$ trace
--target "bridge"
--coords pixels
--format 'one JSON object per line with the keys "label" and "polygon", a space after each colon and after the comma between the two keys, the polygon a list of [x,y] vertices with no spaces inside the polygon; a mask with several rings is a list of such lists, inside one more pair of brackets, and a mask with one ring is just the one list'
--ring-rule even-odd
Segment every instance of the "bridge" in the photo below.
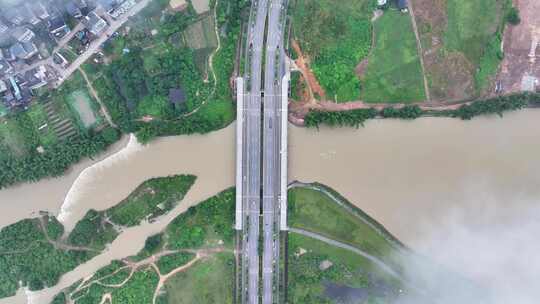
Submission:
{"label": "bridge", "polygon": [[287,229],[286,221],[287,177],[287,117],[289,74],[283,45],[287,0],[253,0],[248,26],[244,76],[236,79],[237,99],[236,214],[235,228],[239,233],[241,250],[239,276],[240,283],[238,293],[242,303],[259,304],[280,303],[280,231]]}

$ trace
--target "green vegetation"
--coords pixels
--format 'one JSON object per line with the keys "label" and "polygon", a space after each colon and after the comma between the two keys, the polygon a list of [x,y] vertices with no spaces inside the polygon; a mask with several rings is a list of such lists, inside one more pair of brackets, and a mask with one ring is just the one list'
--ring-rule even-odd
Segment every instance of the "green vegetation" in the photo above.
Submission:
{"label": "green vegetation", "polygon": [[[0,188],[23,182],[34,182],[42,178],[60,176],[68,169],[70,165],[86,157],[92,157],[105,150],[106,148],[119,139],[119,134],[117,130],[110,128],[106,128],[98,133],[94,133],[56,143],[51,145],[42,153],[33,148],[27,152],[25,156],[17,156],[8,154],[0,157]],[[19,129],[20,133],[12,136],[19,137],[33,134],[29,131],[23,131]],[[21,113],[19,117],[24,117],[28,114]]]}
{"label": "green vegetation", "polygon": [[[477,69],[475,74],[476,89],[480,91],[484,89],[488,84],[490,79],[496,72],[503,57],[501,49],[502,34],[507,13],[506,12],[510,9],[511,1],[505,0],[499,0],[495,1],[487,0],[472,1],[462,0],[449,0],[447,4],[448,22],[448,26],[444,37],[445,45],[448,50],[461,52]],[[477,13],[482,11],[482,15]]]}
{"label": "green vegetation", "polygon": [[[192,7],[179,14],[166,9],[169,1],[157,0],[148,5],[142,12],[129,20],[125,26],[104,45],[105,56],[97,55],[82,66],[115,123],[125,133],[136,132],[141,142],[147,142],[156,136],[199,133],[204,133],[224,127],[234,120],[234,109],[229,81],[234,69],[234,62],[241,24],[248,1],[222,0],[216,9],[217,20],[213,20],[212,12],[197,17]],[[103,126],[104,121],[99,114],[98,106],[89,93],[86,82],[78,70],[57,90],[41,92],[27,111],[15,111],[6,115],[3,106],[0,111],[0,166],[0,188],[23,182],[33,182],[45,177],[55,177],[63,174],[70,165],[86,157],[92,157],[106,149],[109,145],[119,139],[119,132]],[[216,45],[213,25],[215,21],[219,29],[221,48],[213,57],[214,79],[213,74],[204,78],[201,66],[206,66],[209,55]],[[178,40],[183,37],[194,38],[198,33],[196,24],[201,24],[209,41],[199,49],[191,48]],[[169,89],[181,89],[186,95],[185,103],[172,104],[169,98]]]}
{"label": "green vegetation", "polygon": [[230,253],[220,253],[203,261],[198,262],[193,266],[184,272],[181,272],[175,275],[166,282],[164,288],[165,292],[160,297],[158,303],[181,304],[189,304],[193,303],[204,304],[212,304],[214,303],[233,304],[234,275],[234,255]]}
{"label": "green vegetation", "polygon": [[343,205],[336,202],[331,197],[319,190],[308,188],[299,187],[290,189],[288,195],[289,225],[292,227],[310,231],[350,245],[380,258],[388,257],[397,251],[394,243],[389,242],[385,232],[380,232],[373,228],[372,219],[368,219],[367,214],[362,216],[349,210]]}
{"label": "green vegetation", "polygon": [[[194,260],[196,251],[200,258],[187,268],[169,277],[160,291],[157,303],[232,303],[232,294],[234,281],[233,226],[235,194],[233,189],[229,189],[190,208],[171,222],[162,233],[150,237],[146,240],[144,249],[135,256],[126,259],[130,262],[122,261],[115,261],[99,270],[80,287],[80,282],[61,292],[57,297],[58,301],[68,299],[77,304],[99,303],[105,294],[111,293],[112,303],[137,303],[144,304],[151,303],[160,275],[152,265],[154,263],[162,276]],[[152,253],[155,257],[149,257]]]}
{"label": "green vegetation", "polygon": [[104,211],[100,211],[90,210],[81,221],[79,221],[69,236],[69,241],[74,244],[87,246],[101,250],[109,243],[115,239],[118,233],[113,225],[117,225],[128,227],[139,225],[142,220],[147,219],[152,219],[173,209],[177,204],[186,194],[195,181],[196,177],[191,175],[176,175],[174,176],[150,179],[144,182],[125,199],[118,204]]}
{"label": "green vegetation", "polygon": [[322,124],[334,127],[342,127],[346,126],[353,127],[358,127],[363,124],[366,120],[379,116],[387,118],[414,119],[424,115],[452,117],[464,120],[468,120],[481,115],[497,114],[502,117],[504,112],[518,110],[528,106],[538,106],[540,103],[540,96],[537,94],[524,93],[505,96],[501,96],[484,100],[474,101],[468,104],[464,104],[455,110],[433,110],[425,111],[417,106],[407,106],[400,108],[386,108],[379,112],[375,108],[336,112],[331,112],[315,110],[310,111],[304,119],[305,127],[317,128]]}
{"label": "green vegetation", "polygon": [[500,62],[503,60],[504,56],[501,46],[502,42],[502,33],[496,33],[489,42],[484,50],[484,54],[480,59],[479,66],[478,70],[475,76],[476,87],[480,89],[485,88],[489,83],[490,78],[495,75],[499,67]]}
{"label": "green vegetation", "polygon": [[[25,111],[15,111],[2,118],[6,121],[0,124],[0,188],[23,182],[33,182],[45,177],[55,177],[64,173],[70,165],[86,157],[92,157],[103,151],[110,145],[120,138],[119,131],[102,126],[102,119],[97,114],[97,105],[89,96],[88,90],[81,74],[77,72],[57,90],[47,91],[38,97],[39,102],[35,102]],[[74,103],[74,94],[88,97],[87,101],[86,115],[95,121],[91,124],[85,125]]]}
{"label": "green vegetation", "polygon": [[160,258],[157,263],[156,263],[159,269],[161,274],[167,274],[173,270],[177,268],[186,264],[195,258],[195,254],[188,252],[180,252],[168,255],[167,255]]}
{"label": "green vegetation", "polygon": [[[98,284],[85,284],[83,288],[73,294],[73,298],[77,298],[73,303],[82,304],[91,304],[100,303],[104,294],[110,293],[114,303],[139,304],[148,303],[152,303],[152,299],[154,291],[158,284],[159,276],[151,266],[137,269],[125,284],[118,288],[105,286]],[[108,285],[111,282],[122,282],[121,278],[125,278],[125,272],[119,271],[107,276],[99,276],[96,274],[91,278]],[[105,279],[107,283],[103,282]]]}
{"label": "green vegetation", "polygon": [[477,116],[481,115],[496,114],[502,117],[503,113],[509,111],[513,111],[521,109],[534,102],[540,100],[539,96],[535,94],[521,94],[498,97],[490,99],[476,101],[469,104],[462,105],[459,109],[451,111],[443,111],[439,113],[445,116],[456,117],[465,120],[469,120]]}
{"label": "green vegetation", "polygon": [[164,178],[156,178],[146,181],[137,188],[128,198],[106,211],[106,213],[114,223],[124,226],[131,226],[138,225],[143,218],[152,219],[173,209],[176,205],[184,196],[195,182],[196,177],[192,175],[177,175]]}
{"label": "green vegetation", "polygon": [[173,249],[179,249],[198,248],[217,244],[221,241],[227,246],[232,246],[234,239],[234,232],[232,228],[234,220],[234,201],[235,194],[233,189],[223,192],[201,203],[196,207],[189,208],[188,211],[180,215],[171,222],[167,227],[165,232],[167,237],[168,244],[168,248]]}
{"label": "green vegetation", "polygon": [[[399,290],[404,288],[401,281],[385,269],[357,253],[328,244],[296,233],[293,231],[288,234],[288,287],[289,303],[391,303],[399,294]],[[332,189],[319,184],[313,184],[291,188],[288,193],[288,219],[290,227],[312,232],[361,250],[379,260],[398,273],[403,268],[396,258],[404,247],[379,224]],[[345,294],[351,295],[355,299],[344,299]]]}
{"label": "green vegetation", "polygon": [[90,209],[80,221],[78,221],[75,227],[69,235],[68,239],[69,243],[80,246],[86,246],[101,251],[118,236],[118,231],[114,228],[113,224],[107,221],[100,212]]}
{"label": "green vegetation", "polygon": [[376,1],[358,0],[330,1],[332,0],[313,1],[298,0],[293,8],[293,28],[295,35],[304,51],[312,60],[312,68],[319,81],[325,90],[329,98],[339,101],[348,101],[358,99],[361,86],[360,82],[355,73],[355,68],[358,63],[367,56],[371,47],[372,29],[370,19]]}
{"label": "green vegetation", "polygon": [[368,59],[368,64],[365,72],[361,97],[367,102],[416,102],[425,100],[422,71],[413,29],[409,14],[403,14],[396,10],[388,10],[374,23],[375,39],[375,45]]}
{"label": "green vegetation", "polygon": [[314,127],[318,128],[320,124],[324,124],[333,127],[335,126],[340,127],[346,126],[351,127],[355,127],[357,128],[365,122],[366,120],[375,118],[378,114],[378,111],[374,109],[357,109],[355,110],[339,112],[331,112],[315,110],[312,110],[305,116],[304,121],[306,127]]}
{"label": "green vegetation", "polygon": [[[115,123],[125,132],[136,132],[139,139],[143,142],[147,142],[156,136],[199,133],[205,133],[222,127],[230,123],[234,118],[234,110],[229,80],[233,72],[236,47],[243,10],[247,5],[247,1],[219,1],[217,23],[220,30],[221,48],[213,57],[213,66],[216,79],[206,69],[209,56],[216,46],[215,38],[212,15],[197,16],[192,7],[180,13],[166,13],[161,17],[162,11],[167,5],[169,1],[159,1],[145,9],[141,14],[132,21],[138,28],[135,33],[121,35],[109,41],[105,52],[114,59],[111,64],[103,67],[104,74],[95,80],[95,87],[106,104]],[[186,104],[172,104],[168,97],[170,89],[181,89],[186,95]]]}
{"label": "green vegetation", "polygon": [[411,106],[412,105],[408,105],[403,107],[399,108],[388,107],[383,109],[380,113],[381,116],[385,118],[390,118],[411,119],[415,119],[423,115],[423,111],[422,110],[419,106],[415,105]]}
{"label": "green vegetation", "polygon": [[[395,298],[402,287],[399,282],[384,273],[368,260],[349,251],[328,245],[325,243],[289,232],[288,267],[288,302],[293,303],[343,303],[339,297],[341,293],[331,290],[340,288],[355,289],[358,299],[364,299],[361,303],[391,303]],[[325,262],[329,268],[324,269]]]}
{"label": "green vegetation", "polygon": [[518,8],[514,7],[511,7],[508,12],[506,16],[506,21],[513,25],[518,25],[521,21],[521,20]]}
{"label": "green vegetation", "polygon": [[[19,286],[19,281],[24,286],[28,286],[30,290],[37,290],[55,285],[62,274],[76,267],[76,266],[90,258],[90,253],[82,250],[61,250],[47,240],[44,230],[40,223],[40,219],[27,219],[3,228],[0,232],[0,276],[0,298],[14,295]],[[47,230],[55,231],[58,228],[52,228],[51,224],[57,226],[49,222],[47,226]]]}
{"label": "green vegetation", "polygon": [[[116,238],[119,232],[115,229],[114,225],[121,224],[127,226],[137,225],[142,219],[151,218],[170,211],[178,200],[182,199],[195,180],[195,176],[187,175],[178,175],[169,177],[152,179],[145,182],[140,186],[118,205],[102,212],[91,210],[76,225],[65,241],[61,239],[65,228],[53,217],[46,216],[38,219],[25,219],[0,230],[0,294],[0,298],[14,295],[19,286],[18,282],[34,291],[55,285],[61,275],[69,271],[98,254],[110,243]],[[148,251],[154,251],[160,248],[161,239],[153,237],[144,248]],[[98,274],[105,276],[112,273],[123,265],[118,262],[103,270]],[[169,267],[175,263],[181,263],[181,257],[176,257],[168,261],[163,261],[163,267]],[[130,297],[126,294],[120,297]],[[118,223],[112,222],[116,219]]]}
{"label": "green vegetation", "polygon": [[484,52],[484,49],[498,29],[501,18],[501,7],[506,0],[480,0],[476,1],[460,0],[448,0],[447,4],[448,24],[444,39],[446,47],[451,50],[456,50],[462,52],[472,63],[478,63]]}

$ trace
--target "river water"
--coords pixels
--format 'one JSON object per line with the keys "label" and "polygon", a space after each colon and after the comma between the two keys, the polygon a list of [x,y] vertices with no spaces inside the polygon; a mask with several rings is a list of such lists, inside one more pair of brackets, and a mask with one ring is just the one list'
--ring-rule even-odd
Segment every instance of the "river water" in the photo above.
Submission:
{"label": "river water", "polygon": [[[323,128],[319,131],[289,126],[289,179],[307,182],[318,181],[335,189],[380,222],[392,233],[410,247],[421,252],[429,253],[431,243],[425,242],[434,230],[445,231],[439,224],[453,214],[472,222],[488,223],[514,220],[520,212],[540,199],[540,125],[540,110],[526,110],[505,115],[504,119],[493,117],[480,118],[467,122],[454,119],[436,118],[424,118],[409,122],[397,120],[373,120],[360,129],[337,129]],[[161,138],[146,146],[140,145],[132,138],[124,149],[83,170],[81,165],[71,173],[60,178],[0,191],[0,225],[6,225],[35,214],[40,210],[49,210],[58,215],[68,230],[91,208],[104,209],[113,205],[128,195],[135,187],[148,178],[183,173],[196,174],[198,180],[179,206],[168,215],[155,222],[128,229],[112,244],[109,250],[65,275],[57,286],[29,295],[32,303],[46,303],[59,290],[92,273],[112,260],[135,254],[143,245],[147,237],[163,229],[169,221],[189,207],[234,184],[235,129],[233,125],[207,135],[181,136]],[[16,297],[0,300],[0,304],[9,303],[26,303],[26,295],[22,291]]]}

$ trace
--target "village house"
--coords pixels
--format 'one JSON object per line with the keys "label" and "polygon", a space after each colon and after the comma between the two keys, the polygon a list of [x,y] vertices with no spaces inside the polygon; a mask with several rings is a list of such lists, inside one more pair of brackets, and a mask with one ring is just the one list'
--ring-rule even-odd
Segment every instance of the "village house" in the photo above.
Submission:
{"label": "village house", "polygon": [[88,15],[83,18],[82,17],[82,22],[89,31],[91,33],[96,36],[98,36],[103,33],[108,25],[106,21],[101,17],[94,12],[96,11],[91,11]]}

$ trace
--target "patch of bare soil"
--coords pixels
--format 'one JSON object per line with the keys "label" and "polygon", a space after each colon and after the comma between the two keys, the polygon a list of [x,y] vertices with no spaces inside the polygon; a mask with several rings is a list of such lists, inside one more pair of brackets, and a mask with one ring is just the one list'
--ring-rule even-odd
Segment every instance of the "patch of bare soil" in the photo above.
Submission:
{"label": "patch of bare soil", "polygon": [[427,76],[430,81],[430,86],[431,100],[437,102],[469,99],[475,93],[474,86],[474,67],[464,55],[459,53],[448,53],[443,51],[443,37],[447,24],[447,0],[411,0],[414,5],[414,13],[418,28],[421,44],[422,42],[424,65]]}
{"label": "patch of bare soil", "polygon": [[356,74],[361,80],[365,74],[369,61],[368,57],[367,57],[363,60],[356,66],[355,71]]}
{"label": "patch of bare soil", "polygon": [[497,80],[502,86],[503,93],[509,93],[518,92],[522,90],[521,84],[524,76],[532,76],[540,79],[540,1],[536,0],[513,0],[514,5],[519,8],[521,19],[521,23],[515,26],[509,25],[505,31],[504,40],[504,51],[505,55],[498,75]]}
{"label": "patch of bare soil", "polygon": [[322,100],[326,99],[326,94],[324,90],[318,81],[316,77],[312,71],[309,67],[309,60],[302,52],[300,46],[297,41],[293,39],[292,42],[292,46],[294,50],[298,56],[298,58],[295,62],[301,72],[303,76],[307,81],[308,86],[311,93],[311,99],[315,99],[314,98],[313,94],[317,94]]}

